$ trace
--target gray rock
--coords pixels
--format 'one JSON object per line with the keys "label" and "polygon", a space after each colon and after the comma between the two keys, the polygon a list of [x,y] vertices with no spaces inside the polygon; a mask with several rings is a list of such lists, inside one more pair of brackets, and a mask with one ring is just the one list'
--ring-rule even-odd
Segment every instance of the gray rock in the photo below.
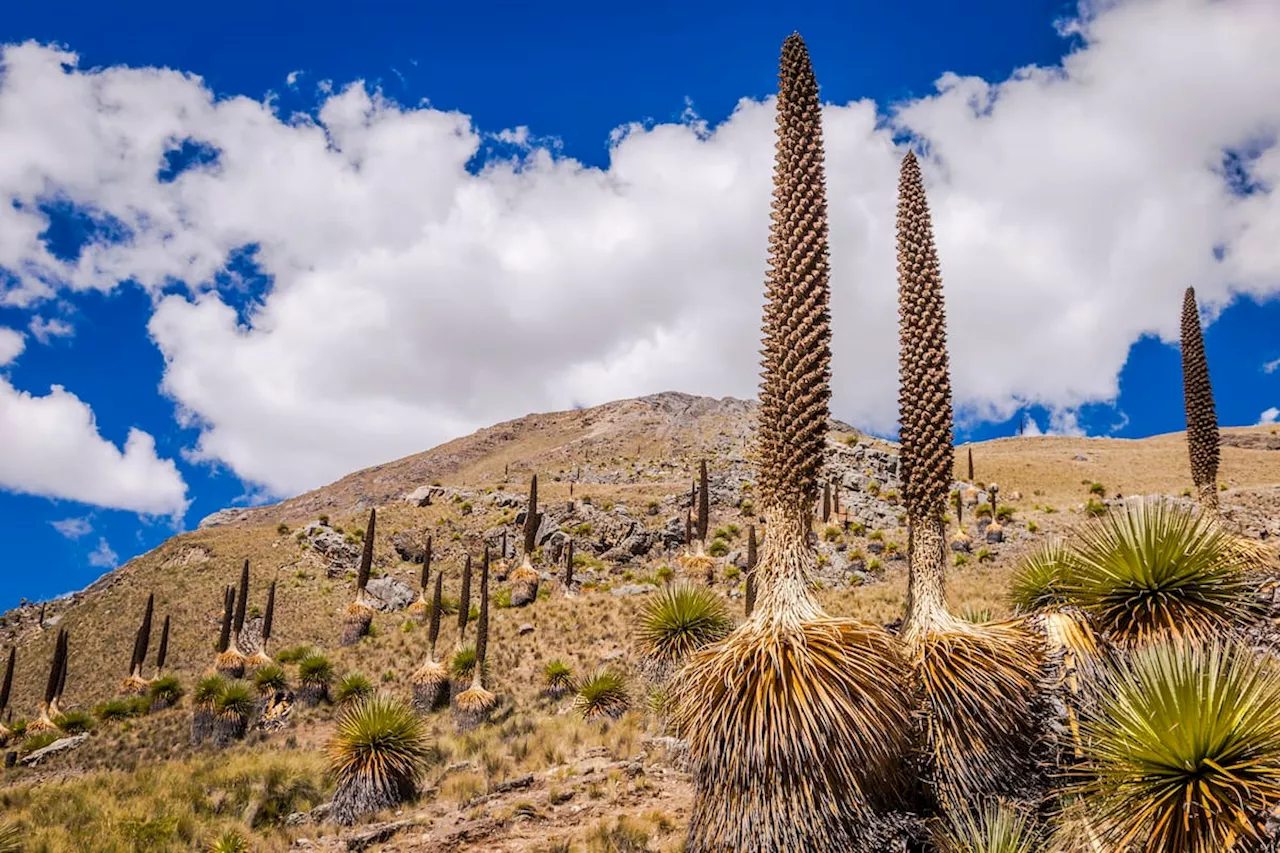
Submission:
{"label": "gray rock", "polygon": [[21,759],[22,764],[28,766],[40,765],[46,758],[77,748],[90,738],[88,732],[73,736],[61,738],[42,748],[34,751]]}
{"label": "gray rock", "polygon": [[991,544],[1000,543],[1004,541],[1004,534],[1002,529],[994,525],[986,527],[985,534],[986,541]]}
{"label": "gray rock", "polygon": [[394,549],[403,561],[421,564],[425,557],[425,542],[422,534],[405,531],[401,531],[394,534],[391,538],[391,543]]}
{"label": "gray rock", "polygon": [[600,657],[601,663],[606,663],[622,659],[625,655],[624,650],[615,650]]}
{"label": "gray rock", "polygon": [[524,636],[534,632],[535,629],[533,625],[529,623],[524,623],[519,626],[517,631],[519,636]]}
{"label": "gray rock", "polygon": [[196,529],[204,529],[231,524],[247,520],[249,516],[247,510],[232,507],[223,509],[210,514],[201,519]]}
{"label": "gray rock", "polygon": [[398,580],[386,576],[372,579],[368,583],[366,589],[375,600],[373,605],[378,609],[385,612],[404,610],[415,600],[415,594],[411,588]]}

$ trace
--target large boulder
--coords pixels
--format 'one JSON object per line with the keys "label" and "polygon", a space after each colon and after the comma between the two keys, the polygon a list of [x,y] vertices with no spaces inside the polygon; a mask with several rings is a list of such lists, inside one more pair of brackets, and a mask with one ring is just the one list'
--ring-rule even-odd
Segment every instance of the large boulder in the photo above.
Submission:
{"label": "large boulder", "polygon": [[415,599],[415,593],[410,587],[398,580],[384,576],[369,580],[366,589],[373,598],[374,607],[384,612],[405,610]]}

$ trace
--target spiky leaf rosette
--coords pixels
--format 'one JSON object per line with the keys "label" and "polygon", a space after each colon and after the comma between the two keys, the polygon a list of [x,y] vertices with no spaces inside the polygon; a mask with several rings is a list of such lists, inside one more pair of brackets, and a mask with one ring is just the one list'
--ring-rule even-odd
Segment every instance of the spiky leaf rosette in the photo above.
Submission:
{"label": "spiky leaf rosette", "polygon": [[1117,662],[1102,681],[1099,700],[1082,721],[1084,757],[1073,793],[1082,796],[1093,823],[1111,849],[1137,849],[1149,853],[1206,853],[1253,848],[1236,844],[1263,840],[1266,820],[1280,799],[1280,679],[1274,660],[1259,658],[1252,650],[1215,641],[1207,645],[1175,641],[1152,644]]}
{"label": "spiky leaf rosette", "polygon": [[22,831],[18,825],[7,820],[1,820],[0,825],[0,853],[22,853],[24,840]]}
{"label": "spiky leaf rosette", "polygon": [[213,740],[216,747],[224,747],[244,736],[254,705],[254,696],[248,685],[242,682],[234,682],[227,685],[217,699],[213,711]]}
{"label": "spiky leaf rosette", "polygon": [[249,844],[239,832],[229,829],[216,839],[208,849],[208,853],[248,853],[251,849]]}
{"label": "spiky leaf rosette", "polygon": [[557,658],[550,661],[545,665],[543,670],[544,692],[552,698],[559,698],[574,690],[574,679],[570,666],[563,660]]}
{"label": "spiky leaf rosette", "polygon": [[792,35],[783,44],[777,103],[777,141],[764,330],[757,444],[760,463],[758,484],[763,506],[814,506],[828,425],[830,354],[828,233],[820,101],[807,47],[797,33]]}
{"label": "spiky leaf rosette", "polygon": [[1073,545],[1070,573],[1063,587],[1071,602],[1089,614],[1107,638],[1122,645],[1135,645],[1163,635],[1206,638],[1248,626],[1260,617],[1251,571],[1257,568],[1254,551],[1238,547],[1238,540],[1209,515],[1169,499],[1158,497],[1127,501],[1123,508],[1093,521],[1081,529],[1078,542]]}
{"label": "spiky leaf rosette", "polygon": [[159,675],[149,684],[148,695],[150,701],[149,710],[153,712],[165,709],[177,703],[184,693],[180,680],[175,675]]}
{"label": "spiky leaf rosette", "polygon": [[620,673],[606,667],[601,667],[582,680],[578,686],[574,704],[574,709],[589,721],[607,717],[615,719],[622,716],[630,706],[626,680]]}
{"label": "spiky leaf rosette", "polygon": [[727,635],[734,624],[726,609],[722,598],[704,587],[679,584],[666,587],[646,599],[638,620],[638,632],[642,653],[651,658],[666,662],[675,662]]}
{"label": "spiky leaf rosette", "polygon": [[1218,512],[1218,495],[1216,477],[1220,454],[1218,426],[1215,406],[1194,288],[1189,287],[1185,290],[1181,321],[1181,350],[1188,447],[1193,481],[1197,487],[1201,504],[1211,513]]}
{"label": "spiky leaf rosette", "polygon": [[698,539],[705,542],[708,534],[709,524],[709,481],[706,459],[701,459],[700,464],[697,518],[697,525],[696,530]]}
{"label": "spiky leaf rosette", "polygon": [[537,495],[537,477],[535,473],[531,479],[530,488],[523,530],[523,551],[526,556],[530,555],[536,547],[536,536],[538,528]]}
{"label": "spiky leaf rosette", "polygon": [[299,678],[301,682],[300,695],[306,704],[313,706],[329,698],[329,689],[334,676],[334,669],[330,660],[325,655],[314,653],[299,661]]}
{"label": "spiky leaf rosette", "polygon": [[1066,587],[1071,564],[1071,553],[1065,539],[1056,537],[1045,542],[1025,556],[1016,565],[1010,585],[1009,599],[1018,614],[1027,614],[1060,607],[1071,602]]}
{"label": "spiky leaf rosette", "polygon": [[1043,834],[1028,811],[1010,802],[997,800],[984,803],[980,808],[967,808],[946,817],[932,830],[933,841],[939,853],[1037,853],[1043,849]]}
{"label": "spiky leaf rosette", "polygon": [[162,627],[162,631],[157,653],[156,667],[158,675],[162,673],[167,659],[170,629],[170,616],[166,614]]}
{"label": "spiky leaf rosette", "polygon": [[[863,850],[858,824],[867,814],[866,805],[884,802],[895,788],[907,750],[911,705],[902,688],[908,674],[892,637],[882,630],[844,619],[814,618],[799,623],[768,619],[769,608],[763,595],[754,615],[722,642],[695,654],[673,679],[668,695],[672,724],[688,742],[697,795],[690,825],[689,851]],[[769,544],[776,537],[771,524],[760,565],[767,564]]]}
{"label": "spiky leaf rosette", "polygon": [[927,633],[912,649],[912,665],[920,683],[926,766],[934,794],[947,812],[962,810],[968,804],[989,796],[1034,797],[1040,781],[1034,747],[1038,739],[1039,699],[1044,660],[1043,646],[1030,634],[1012,624],[960,625],[952,629]]}
{"label": "spiky leaf rosette", "polygon": [[268,694],[287,689],[288,685],[286,672],[280,664],[270,663],[259,668],[253,675],[252,680],[254,685],[260,693]]}
{"label": "spiky leaf rosette", "polygon": [[196,745],[213,736],[217,702],[229,683],[220,675],[214,674],[202,678],[196,685],[193,695],[193,707],[191,733],[191,742]]}
{"label": "spiky leaf rosette", "polygon": [[326,750],[331,771],[337,778],[337,786],[329,816],[339,825],[351,825],[360,815],[396,806],[415,796],[418,778],[427,760],[429,743],[425,729],[419,717],[405,704],[386,695],[379,694],[344,709]]}
{"label": "spiky leaf rosette", "polygon": [[374,686],[371,680],[363,673],[353,672],[347,674],[340,679],[335,689],[334,698],[339,705],[344,705],[358,701],[363,701],[374,694]]}

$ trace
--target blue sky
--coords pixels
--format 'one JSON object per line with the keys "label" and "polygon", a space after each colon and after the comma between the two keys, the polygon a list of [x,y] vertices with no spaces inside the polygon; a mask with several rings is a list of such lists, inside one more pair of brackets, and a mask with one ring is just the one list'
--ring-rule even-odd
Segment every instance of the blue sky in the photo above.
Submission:
{"label": "blue sky", "polygon": [[[12,570],[0,574],[0,608],[69,591],[224,506],[288,495],[507,417],[663,390],[743,396],[753,392],[769,173],[770,98],[781,40],[795,28],[807,38],[826,103],[829,187],[832,196],[837,415],[881,434],[892,431],[895,366],[891,233],[894,168],[906,143],[924,147],[948,297],[963,439],[1012,434],[1024,409],[1045,429],[1139,437],[1183,428],[1175,334],[1182,287],[1195,284],[1215,318],[1205,333],[1222,424],[1256,424],[1280,405],[1280,270],[1274,148],[1280,73],[1266,48],[1280,15],[1264,0],[1117,3],[1098,13],[1069,3],[889,4],[649,4],[642,16],[584,3],[531,14],[526,6],[389,3],[219,4],[214,8],[132,3],[124,14],[106,4],[22,4],[0,18],[6,70],[0,85],[0,188],[14,208],[0,235],[1,404],[25,415],[0,421],[0,511]],[[1244,64],[1255,90],[1219,97]],[[40,405],[55,385],[70,396]]]}

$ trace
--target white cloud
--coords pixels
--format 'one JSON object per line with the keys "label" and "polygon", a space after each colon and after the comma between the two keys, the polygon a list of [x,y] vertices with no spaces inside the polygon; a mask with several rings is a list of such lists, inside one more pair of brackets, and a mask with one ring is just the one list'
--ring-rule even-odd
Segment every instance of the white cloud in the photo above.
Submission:
{"label": "white cloud", "polygon": [[1262,372],[1269,374],[1274,372],[1278,369],[1280,369],[1280,358],[1263,363]]}
{"label": "white cloud", "polygon": [[297,70],[295,70],[288,73],[286,77],[286,84],[290,87],[294,87],[298,79],[301,72]]}
{"label": "white cloud", "polygon": [[[72,54],[30,45],[6,49],[0,125],[11,130],[0,169],[0,192],[30,200],[50,184],[89,208],[109,212],[134,230],[130,243],[91,245],[74,267],[50,258],[37,237],[45,225],[31,209],[0,205],[0,264],[24,275],[8,301],[25,304],[51,294],[50,277],[73,289],[108,289],[127,276],[155,290],[170,276],[206,284],[234,247],[253,242],[275,285],[241,321],[217,291],[159,298],[149,329],[166,360],[164,388],[202,433],[194,456],[223,462],[244,478],[285,493],[316,486],[357,467],[419,450],[482,425],[531,412],[669,389],[744,397],[755,394],[774,125],[773,104],[745,100],[716,128],[697,121],[625,128],[612,136],[608,170],[586,169],[528,130],[475,129],[465,115],[393,105],[360,85],[329,87],[317,122],[282,120],[268,104],[240,98],[217,102],[197,77],[152,69],[62,70]],[[832,235],[835,415],[871,430],[892,431],[896,418],[895,199],[900,130],[925,140],[933,157],[925,165],[947,295],[955,391],[968,417],[1005,417],[1031,403],[1062,413],[1114,398],[1129,346],[1145,332],[1176,339],[1182,290],[1192,283],[1210,314],[1241,292],[1262,296],[1280,291],[1280,173],[1280,147],[1266,147],[1280,122],[1280,7],[1272,0],[1133,0],[1090,4],[1097,14],[1076,24],[1086,44],[1055,69],[1025,68],[1003,83],[944,75],[937,91],[886,117],[870,101],[828,106],[824,115]],[[221,149],[219,164],[159,184],[155,169],[171,140],[191,137]],[[1245,198],[1232,193],[1218,168],[1225,147],[1261,151],[1247,166],[1261,190]],[[487,134],[525,146],[515,158],[470,175],[465,167]],[[819,80],[841,57],[815,55]]]}
{"label": "white cloud", "polygon": [[42,344],[47,344],[54,338],[69,337],[74,335],[74,327],[65,321],[57,318],[46,319],[40,316],[36,316],[31,319],[28,327],[33,336]]}
{"label": "white cloud", "polygon": [[[15,388],[10,382],[0,376],[0,487],[11,491],[157,515],[180,515],[187,507],[186,485],[172,461],[158,459],[153,436],[131,428],[122,451],[100,435],[91,408],[61,386],[53,385],[48,395],[39,397]],[[11,362],[22,352],[23,337],[10,329],[0,328],[0,367]]]}
{"label": "white cloud", "polygon": [[61,520],[57,520],[50,522],[57,532],[66,538],[76,540],[92,532],[94,528],[86,518],[78,518],[74,517]]}
{"label": "white cloud", "polygon": [[91,566],[101,568],[115,568],[118,564],[118,555],[110,546],[105,538],[100,538],[98,545],[93,552],[89,554],[88,561]]}
{"label": "white cloud", "polygon": [[1280,421],[1280,408],[1276,407],[1271,407],[1261,412],[1258,425],[1274,424]]}
{"label": "white cloud", "polygon": [[21,333],[7,327],[0,327],[0,368],[9,365],[25,350],[25,336]]}

